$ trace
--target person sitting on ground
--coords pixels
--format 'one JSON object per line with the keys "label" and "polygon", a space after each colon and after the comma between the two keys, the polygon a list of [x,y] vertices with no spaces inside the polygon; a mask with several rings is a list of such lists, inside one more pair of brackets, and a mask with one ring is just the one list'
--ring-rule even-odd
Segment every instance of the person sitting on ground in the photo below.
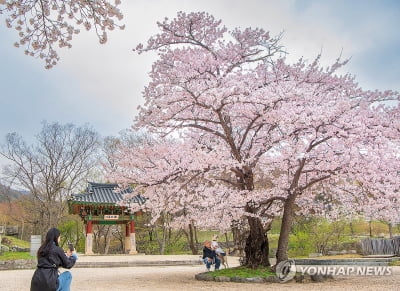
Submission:
{"label": "person sitting on ground", "polygon": [[226,255],[225,251],[220,247],[218,241],[217,243],[218,235],[214,235],[211,243],[211,247],[216,253],[217,257],[220,261],[220,262],[226,269],[227,265],[226,258],[225,260]]}
{"label": "person sitting on ground", "polygon": [[217,256],[216,252],[212,249],[210,241],[206,241],[204,242],[203,255],[203,261],[206,265],[207,271],[210,271],[211,265],[215,264],[215,270],[218,270],[220,266],[220,261],[218,257]]}
{"label": "person sitting on ground", "polygon": [[72,278],[71,274],[68,270],[58,275],[58,268],[61,267],[69,269],[73,267],[77,259],[77,255],[75,249],[69,250],[65,254],[63,249],[59,247],[60,239],[60,231],[56,228],[51,228],[47,233],[46,238],[42,245],[38,248],[37,257],[38,261],[37,268],[34,273],[31,282],[31,291],[69,291]]}

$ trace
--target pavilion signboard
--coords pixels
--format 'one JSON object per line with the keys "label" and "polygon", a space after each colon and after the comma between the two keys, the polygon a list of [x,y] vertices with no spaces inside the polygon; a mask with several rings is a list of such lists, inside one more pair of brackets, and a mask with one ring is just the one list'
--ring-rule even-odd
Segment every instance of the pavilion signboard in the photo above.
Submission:
{"label": "pavilion signboard", "polygon": [[119,215],[104,215],[104,220],[119,220]]}

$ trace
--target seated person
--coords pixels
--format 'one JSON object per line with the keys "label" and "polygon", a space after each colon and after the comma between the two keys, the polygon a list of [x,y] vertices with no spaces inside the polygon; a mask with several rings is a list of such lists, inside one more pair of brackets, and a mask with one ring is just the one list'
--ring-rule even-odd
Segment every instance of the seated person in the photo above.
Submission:
{"label": "seated person", "polygon": [[220,266],[220,260],[217,256],[216,252],[211,247],[211,242],[209,241],[205,241],[204,243],[203,254],[203,258],[202,256],[203,261],[206,265],[207,271],[210,271],[211,265],[215,264],[215,270],[218,270]]}
{"label": "seated person", "polygon": [[217,247],[215,250],[215,251],[218,257],[219,256],[226,256],[226,254],[224,250],[220,247]]}
{"label": "seated person", "polygon": [[226,269],[227,265],[226,254],[224,250],[219,246],[218,242],[214,239],[213,240],[211,243],[211,247],[216,253],[217,257],[220,261],[220,265],[221,263]]}

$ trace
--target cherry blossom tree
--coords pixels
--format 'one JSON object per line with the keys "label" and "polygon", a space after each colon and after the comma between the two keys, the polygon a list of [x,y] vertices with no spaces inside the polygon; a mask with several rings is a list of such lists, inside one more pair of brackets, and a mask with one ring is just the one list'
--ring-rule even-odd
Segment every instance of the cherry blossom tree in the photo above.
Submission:
{"label": "cherry blossom tree", "polygon": [[[358,213],[370,222],[370,227],[372,221],[377,220],[385,223],[388,227],[390,239],[393,237],[393,226],[400,224],[400,199],[398,191],[400,189],[397,187],[395,192],[391,193],[389,189],[384,193],[380,192],[372,193],[366,189],[361,189],[367,193],[362,197],[366,197],[361,201],[357,201],[357,207],[353,207],[358,210]],[[369,235],[372,235],[371,230]]]}
{"label": "cherry blossom tree", "polygon": [[372,190],[368,193],[398,193],[398,150],[394,145],[399,145],[399,93],[390,91],[365,91],[360,88],[351,74],[338,74],[347,62],[339,59],[326,69],[320,65],[320,55],[310,62],[303,59],[289,64],[279,44],[280,36],[273,38],[263,29],[236,29],[229,31],[208,13],[193,13],[187,14],[180,12],[175,19],[158,23],[161,32],[150,38],[146,45],[141,44],[136,47],[137,52],[156,51],[159,56],[150,73],[151,81],[144,91],[145,105],[141,108],[134,127],[144,128],[162,137],[172,135],[181,141],[173,146],[165,144],[143,150],[138,158],[137,151],[121,153],[120,169],[114,172],[114,180],[129,182],[143,165],[129,164],[139,160],[146,161],[156,179],[147,184],[146,195],[163,197],[170,196],[170,203],[154,206],[161,210],[169,205],[175,207],[178,199],[184,199],[197,210],[190,211],[197,222],[207,224],[210,216],[198,216],[199,205],[214,214],[225,210],[231,223],[245,216],[249,229],[249,235],[246,241],[244,264],[248,266],[268,265],[267,221],[280,214],[278,206],[283,206],[282,222],[277,255],[277,262],[286,260],[289,235],[295,211],[307,213],[320,206],[314,200],[323,187],[331,189],[332,206],[341,204],[346,209],[364,197],[356,189],[362,185]]}
{"label": "cherry blossom tree", "polygon": [[178,13],[178,17],[171,21],[167,19],[159,25],[161,33],[151,38],[146,46],[138,44],[137,49],[139,53],[154,50],[159,53],[160,59],[156,61],[150,74],[152,80],[145,90],[146,108],[141,109],[137,122],[138,127],[144,126],[153,132],[164,134],[171,132],[179,132],[183,138],[204,142],[204,146],[218,153],[218,160],[214,159],[213,163],[230,164],[223,169],[231,174],[224,182],[231,188],[235,188],[238,194],[245,197],[247,192],[255,193],[246,197],[245,209],[250,230],[245,249],[246,255],[245,264],[254,265],[269,265],[268,254],[268,242],[264,228],[257,213],[263,211],[264,205],[268,207],[273,201],[258,201],[254,178],[254,170],[261,156],[270,148],[274,141],[268,137],[275,125],[266,121],[261,117],[273,104],[248,102],[250,95],[261,97],[257,92],[269,80],[263,69],[266,63],[271,62],[274,56],[282,53],[282,48],[278,43],[280,36],[273,38],[265,30],[248,28],[244,30],[235,29],[230,32],[211,16],[205,13]]}
{"label": "cherry blossom tree", "polygon": [[114,0],[115,5],[111,4],[109,0],[100,0],[96,1],[86,0],[52,0],[48,1],[38,0],[19,1],[9,0],[0,0],[0,14],[6,15],[6,26],[14,29],[18,31],[19,41],[15,42],[15,47],[25,47],[25,54],[43,59],[45,60],[47,69],[51,68],[60,60],[56,50],[56,45],[60,48],[66,47],[70,48],[73,35],[81,32],[76,26],[82,26],[87,30],[94,29],[98,37],[101,44],[107,43],[107,30],[113,30],[116,28],[124,29],[124,25],[118,24],[123,16],[118,7],[121,2],[120,0]]}
{"label": "cherry blossom tree", "polygon": [[[264,166],[272,170],[278,168],[285,174],[275,177],[273,190],[285,198],[280,235],[278,243],[277,263],[287,259],[287,247],[294,212],[301,202],[308,197],[314,197],[316,188],[322,185],[332,188],[333,199],[340,202],[348,208],[354,207],[357,200],[348,198],[356,193],[363,194],[354,189],[361,185],[384,195],[395,193],[398,189],[398,178],[399,152],[392,146],[399,143],[397,116],[399,112],[398,102],[400,94],[391,91],[381,92],[364,91],[354,81],[354,77],[348,74],[344,75],[335,74],[346,63],[339,60],[330,67],[321,68],[318,56],[310,65],[303,60],[295,64],[286,64],[280,61],[276,63],[273,70],[274,74],[284,76],[276,89],[281,98],[276,107],[280,112],[277,128],[280,141],[274,145],[270,158]],[[312,207],[302,204],[303,211]],[[360,194],[357,199],[364,199]]]}

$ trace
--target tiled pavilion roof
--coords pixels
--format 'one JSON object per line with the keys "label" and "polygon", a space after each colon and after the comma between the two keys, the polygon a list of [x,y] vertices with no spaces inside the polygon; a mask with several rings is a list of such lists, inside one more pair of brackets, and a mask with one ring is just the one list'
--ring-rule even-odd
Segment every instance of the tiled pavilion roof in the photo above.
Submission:
{"label": "tiled pavilion roof", "polygon": [[[86,193],[73,194],[69,200],[70,203],[93,204],[99,204],[116,205],[124,199],[122,195],[132,193],[134,191],[130,188],[123,190],[118,189],[118,184],[109,184],[97,183],[89,182]],[[135,195],[129,202],[132,203],[144,204],[146,200],[144,197],[139,194]]]}

